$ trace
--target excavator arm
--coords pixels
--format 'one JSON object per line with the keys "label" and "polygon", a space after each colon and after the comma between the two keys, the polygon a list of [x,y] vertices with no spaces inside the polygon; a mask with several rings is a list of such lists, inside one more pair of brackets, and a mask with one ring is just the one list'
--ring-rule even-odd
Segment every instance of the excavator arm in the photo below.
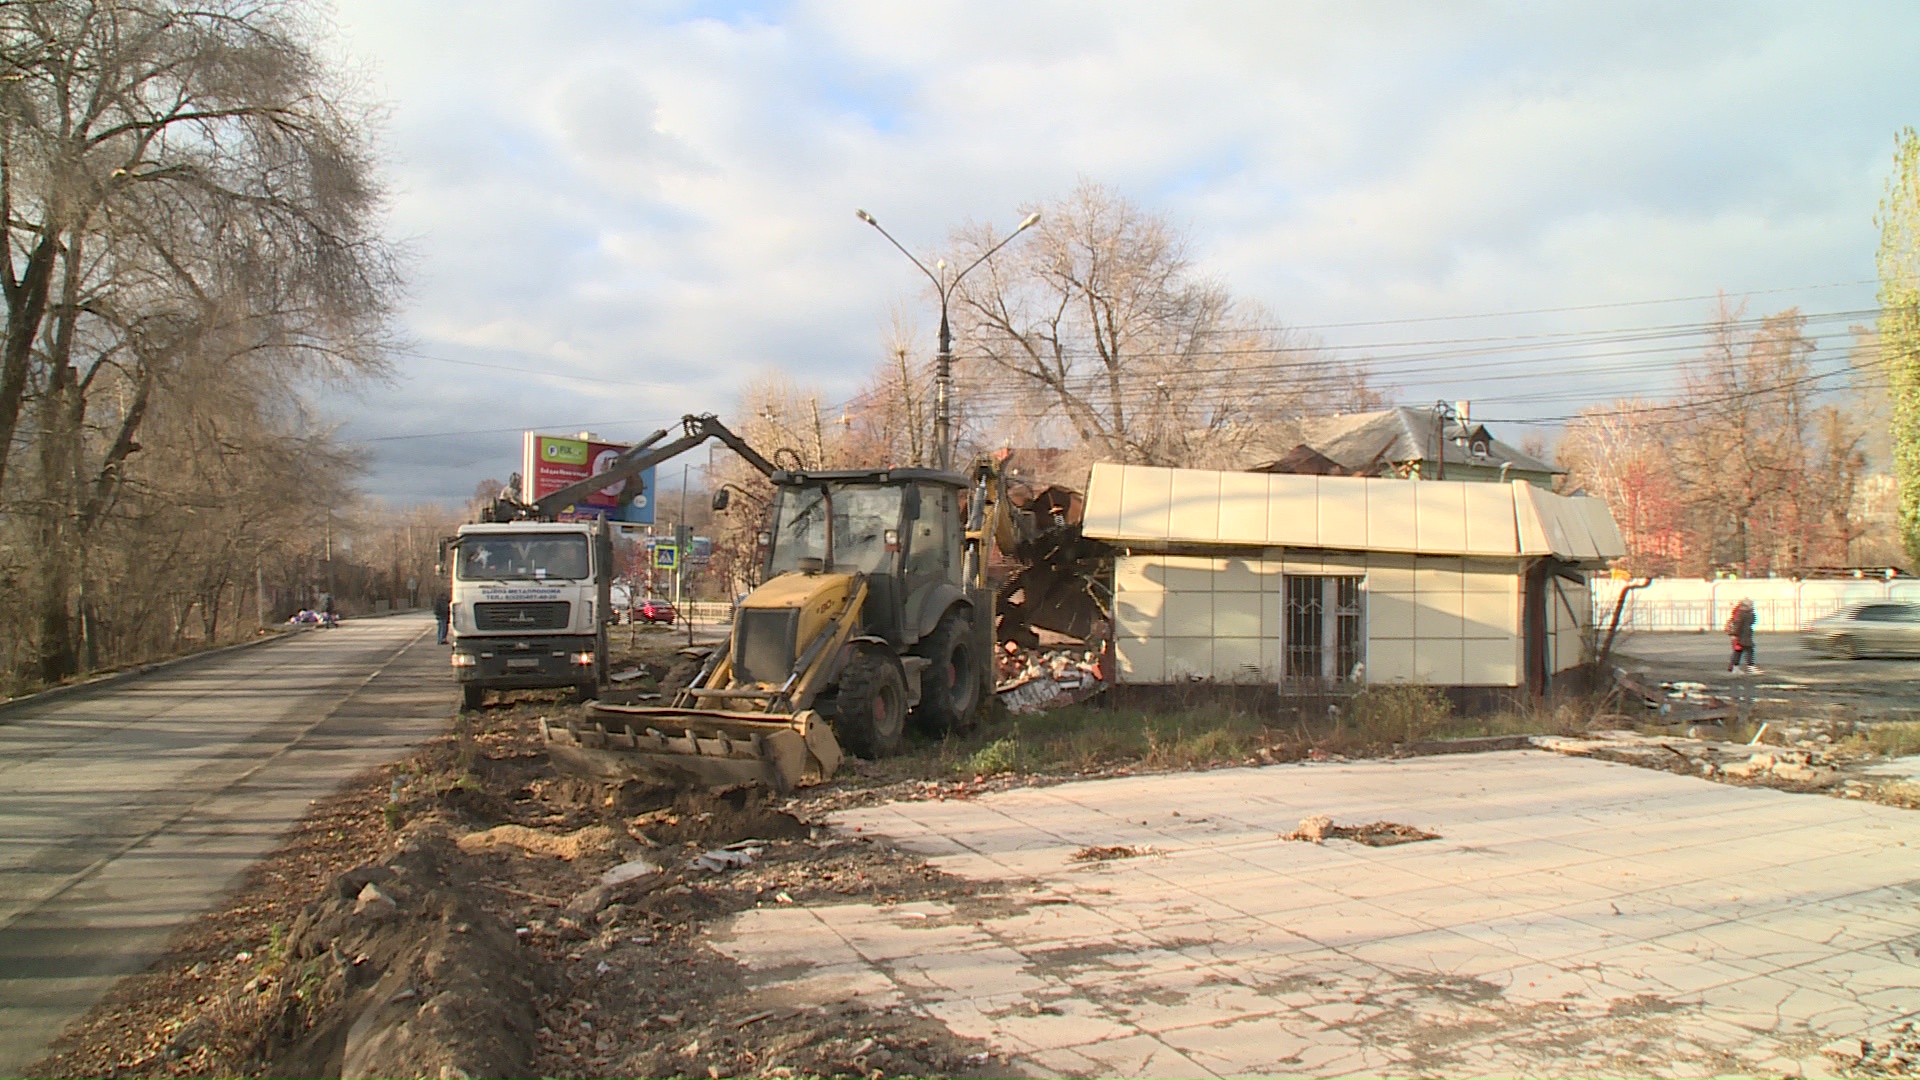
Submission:
{"label": "excavator arm", "polygon": [[682,421],[683,434],[670,442],[657,444],[667,434],[664,429],[615,458],[606,470],[554,492],[530,504],[512,503],[506,507],[496,503],[495,520],[523,519],[553,520],[562,510],[579,502],[594,492],[633,478],[650,468],[698,446],[710,439],[716,439],[739,455],[765,476],[775,472],[774,465],[728,428],[713,414],[683,416]]}

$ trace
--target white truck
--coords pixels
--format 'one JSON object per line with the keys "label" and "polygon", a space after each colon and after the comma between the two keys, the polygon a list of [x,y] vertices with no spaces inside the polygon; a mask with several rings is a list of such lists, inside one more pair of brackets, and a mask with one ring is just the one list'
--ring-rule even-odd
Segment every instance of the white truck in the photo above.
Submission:
{"label": "white truck", "polygon": [[612,550],[605,523],[517,521],[463,525],[452,544],[450,631],[453,670],[462,690],[463,708],[479,708],[486,690],[574,687],[583,699],[595,696],[606,669],[605,626],[611,615]]}
{"label": "white truck", "polygon": [[592,476],[528,504],[504,494],[483,512],[484,522],[460,526],[447,554],[451,567],[450,635],[453,671],[462,689],[463,709],[479,708],[488,689],[575,688],[582,699],[596,697],[606,672],[606,627],[616,614],[610,601],[614,569],[611,535],[605,520],[559,521],[586,494],[635,477],[648,468],[713,438],[722,442],[767,476],[775,467],[710,414],[682,417],[683,436],[660,446],[668,431],[658,430]]}

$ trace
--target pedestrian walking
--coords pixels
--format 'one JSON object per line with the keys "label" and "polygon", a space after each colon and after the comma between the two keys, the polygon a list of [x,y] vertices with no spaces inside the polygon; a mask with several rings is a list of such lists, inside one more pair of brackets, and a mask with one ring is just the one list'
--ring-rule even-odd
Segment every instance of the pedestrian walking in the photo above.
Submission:
{"label": "pedestrian walking", "polygon": [[447,645],[450,619],[451,597],[445,585],[436,588],[433,598],[433,605],[436,622],[438,644]]}
{"label": "pedestrian walking", "polygon": [[1748,674],[1757,674],[1759,670],[1754,664],[1754,628],[1756,619],[1754,603],[1748,598],[1742,598],[1734,607],[1723,629],[1731,639],[1732,653],[1728,670],[1731,672],[1742,669]]}

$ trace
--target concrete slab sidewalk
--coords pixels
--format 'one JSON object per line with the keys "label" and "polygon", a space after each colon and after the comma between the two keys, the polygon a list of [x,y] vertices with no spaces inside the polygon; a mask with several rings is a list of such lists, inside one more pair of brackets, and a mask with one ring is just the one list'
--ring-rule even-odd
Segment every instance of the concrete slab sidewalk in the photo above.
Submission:
{"label": "concrete slab sidewalk", "polygon": [[[1016,790],[968,801],[890,804],[843,814],[836,825],[888,837],[964,878],[1016,881],[1011,903],[771,908],[744,913],[715,943],[748,966],[775,1001],[860,1000],[907,1003],[1021,1058],[1037,1073],[1079,1076],[1408,1075],[1833,1075],[1838,1063],[1818,1053],[1827,1041],[1864,1034],[1920,1014],[1920,814],[1877,805],[1718,784],[1629,766],[1524,751],[1422,759],[1221,770]],[[1384,848],[1278,839],[1312,813],[1349,825],[1388,820],[1439,832],[1440,839]],[[1152,853],[1109,862],[1075,863],[1073,853],[1089,845],[1136,845]]]}

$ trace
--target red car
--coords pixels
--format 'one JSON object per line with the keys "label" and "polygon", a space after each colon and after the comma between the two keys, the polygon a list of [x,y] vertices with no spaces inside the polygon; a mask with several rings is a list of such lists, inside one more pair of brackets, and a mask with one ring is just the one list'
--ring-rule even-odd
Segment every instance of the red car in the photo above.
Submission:
{"label": "red car", "polygon": [[677,613],[672,603],[664,599],[654,598],[647,598],[632,609],[634,617],[649,623],[672,625],[676,621]]}

